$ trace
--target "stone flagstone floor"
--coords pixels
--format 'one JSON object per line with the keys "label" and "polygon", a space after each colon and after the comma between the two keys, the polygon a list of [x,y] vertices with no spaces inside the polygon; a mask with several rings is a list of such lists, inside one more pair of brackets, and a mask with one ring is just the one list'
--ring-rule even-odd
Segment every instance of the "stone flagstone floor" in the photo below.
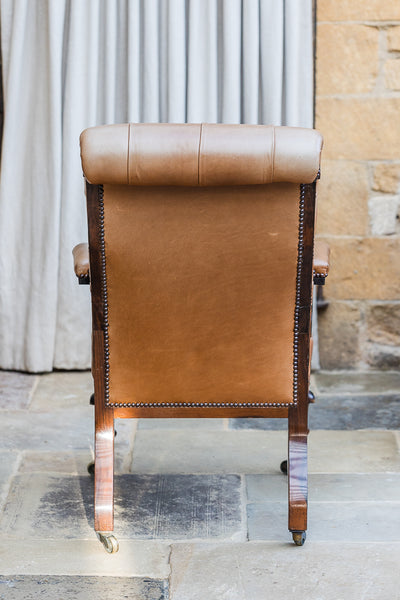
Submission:
{"label": "stone flagstone floor", "polygon": [[108,555],[93,534],[93,483],[85,468],[93,454],[93,408],[87,403],[93,388],[89,372],[60,372],[37,376],[0,371],[0,600],[66,600],[124,598],[147,600],[264,600],[268,598],[310,600],[400,600],[399,581],[400,547],[400,374],[393,372],[364,374],[335,372],[315,374],[312,387],[318,399],[310,408],[309,468],[310,480],[309,529],[305,547],[295,547],[287,530],[287,479],[278,471],[281,460],[286,457],[286,421],[254,419],[212,420],[117,420],[115,498],[116,533],[121,547],[116,555]]}

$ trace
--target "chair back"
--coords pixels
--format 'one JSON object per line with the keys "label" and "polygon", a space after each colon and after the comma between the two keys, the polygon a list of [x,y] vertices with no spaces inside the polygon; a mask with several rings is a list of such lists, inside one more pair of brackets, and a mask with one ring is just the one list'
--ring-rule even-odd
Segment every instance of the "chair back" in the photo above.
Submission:
{"label": "chair back", "polygon": [[[94,330],[101,330],[105,364],[105,400],[110,406],[190,408],[289,407],[298,400],[299,354],[309,347],[310,329],[315,182],[318,174],[322,139],[317,131],[298,128],[242,125],[125,124],[90,128],[81,135],[82,165],[93,203],[88,205],[91,272],[98,271],[101,283],[94,291]],[[301,335],[307,335],[307,342],[301,346]]]}

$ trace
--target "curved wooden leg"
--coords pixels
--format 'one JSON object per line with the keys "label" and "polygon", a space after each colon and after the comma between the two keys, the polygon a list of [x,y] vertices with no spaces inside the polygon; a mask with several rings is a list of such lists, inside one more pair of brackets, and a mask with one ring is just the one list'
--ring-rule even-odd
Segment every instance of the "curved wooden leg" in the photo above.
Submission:
{"label": "curved wooden leg", "polygon": [[288,452],[288,482],[289,504],[289,530],[293,533],[301,533],[306,531],[307,527],[308,474],[307,459],[307,438],[308,434],[307,423],[307,417],[308,407],[305,402],[303,406],[294,407],[289,409],[289,429]]}
{"label": "curved wooden leg", "polygon": [[95,521],[95,531],[103,533],[112,532],[114,527],[113,522],[113,477],[114,455],[114,420],[113,409],[103,406],[96,405],[95,412],[95,495],[94,503]]}

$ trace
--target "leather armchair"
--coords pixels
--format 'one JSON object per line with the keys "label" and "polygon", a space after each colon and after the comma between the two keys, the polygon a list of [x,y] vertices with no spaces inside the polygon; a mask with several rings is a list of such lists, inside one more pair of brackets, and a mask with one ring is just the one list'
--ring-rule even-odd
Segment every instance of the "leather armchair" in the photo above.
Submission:
{"label": "leather armchair", "polygon": [[312,289],[314,281],[322,285],[328,272],[329,252],[324,244],[317,244],[318,252],[313,263],[316,180],[319,175],[322,138],[318,131],[298,128],[264,126],[193,124],[126,124],[89,128],[81,134],[82,165],[87,182],[89,245],[81,244],[74,249],[75,271],[81,283],[91,283],[93,326],[93,365],[95,416],[95,529],[108,552],[119,549],[113,534],[113,465],[114,419],[140,417],[284,417],[288,419],[288,448],[289,528],[297,545],[303,545],[307,526],[307,450]]}

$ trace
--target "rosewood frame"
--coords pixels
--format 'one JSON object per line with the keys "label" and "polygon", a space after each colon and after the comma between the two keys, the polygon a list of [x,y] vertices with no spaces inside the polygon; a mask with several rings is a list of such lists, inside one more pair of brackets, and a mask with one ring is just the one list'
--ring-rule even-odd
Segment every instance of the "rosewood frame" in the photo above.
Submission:
{"label": "rosewood frame", "polygon": [[113,515],[114,418],[191,417],[253,417],[288,418],[288,462],[289,528],[297,545],[303,545],[307,526],[307,451],[311,320],[316,182],[300,186],[299,236],[296,307],[295,320],[297,330],[294,335],[294,386],[295,402],[288,407],[273,405],[254,407],[195,408],[191,407],[147,407],[110,405],[106,403],[106,391],[108,387],[108,376],[107,321],[108,315],[106,282],[103,276],[105,271],[105,245],[101,233],[104,222],[102,202],[102,186],[87,183],[87,200],[92,311],[92,373],[94,381],[95,427],[95,531],[101,534],[110,534],[114,529]]}

